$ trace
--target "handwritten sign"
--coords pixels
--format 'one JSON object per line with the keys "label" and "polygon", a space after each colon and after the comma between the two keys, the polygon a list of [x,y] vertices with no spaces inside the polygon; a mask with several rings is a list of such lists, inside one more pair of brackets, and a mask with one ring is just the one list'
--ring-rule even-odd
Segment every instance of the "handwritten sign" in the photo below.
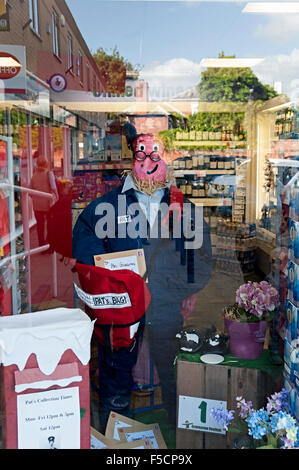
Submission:
{"label": "handwritten sign", "polygon": [[137,274],[139,274],[138,264],[136,256],[127,256],[129,257],[118,258],[111,260],[105,260],[104,263],[104,267],[107,269],[111,270],[128,269],[136,273]]}
{"label": "handwritten sign", "polygon": [[146,271],[146,266],[144,253],[144,249],[139,249],[135,250],[129,250],[121,252],[116,252],[103,254],[94,256],[95,266],[103,267],[110,270],[119,270],[126,269],[134,272],[139,275],[143,277]]}

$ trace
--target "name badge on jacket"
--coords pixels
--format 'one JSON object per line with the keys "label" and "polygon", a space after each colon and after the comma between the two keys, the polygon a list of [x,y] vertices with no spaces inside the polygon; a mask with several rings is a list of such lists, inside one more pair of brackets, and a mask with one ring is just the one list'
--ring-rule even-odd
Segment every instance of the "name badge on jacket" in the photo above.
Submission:
{"label": "name badge on jacket", "polygon": [[121,216],[118,216],[118,224],[123,224],[131,222],[132,218],[132,216],[130,215],[125,215]]}

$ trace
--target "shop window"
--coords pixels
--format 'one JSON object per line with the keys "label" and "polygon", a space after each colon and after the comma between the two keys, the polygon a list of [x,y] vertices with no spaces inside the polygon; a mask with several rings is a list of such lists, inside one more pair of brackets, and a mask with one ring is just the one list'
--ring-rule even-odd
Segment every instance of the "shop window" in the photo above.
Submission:
{"label": "shop window", "polygon": [[53,152],[54,150],[54,170],[56,175],[58,175],[62,176],[63,168],[63,132],[62,128],[58,127],[53,127],[52,130]]}
{"label": "shop window", "polygon": [[39,34],[39,14],[38,16],[39,11],[38,0],[29,0],[29,14],[31,21],[31,27],[35,33]]}
{"label": "shop window", "polygon": [[52,21],[53,41],[53,51],[55,55],[59,57],[60,55],[59,33],[58,14],[54,11],[53,10],[52,17]]}

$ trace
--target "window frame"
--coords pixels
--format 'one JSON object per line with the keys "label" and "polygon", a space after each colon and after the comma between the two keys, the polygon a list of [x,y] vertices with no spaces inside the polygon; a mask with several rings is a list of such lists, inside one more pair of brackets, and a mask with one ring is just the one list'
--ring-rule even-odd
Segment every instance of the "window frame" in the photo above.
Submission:
{"label": "window frame", "polygon": [[30,27],[32,31],[38,35],[40,35],[39,13],[39,4],[38,0],[29,0],[28,4],[29,8],[29,16],[31,20]]}
{"label": "window frame", "polygon": [[83,55],[81,51],[82,50],[78,50],[78,66],[77,71],[78,69],[77,75],[79,78],[81,86],[82,84],[83,86],[84,74],[84,64]]}
{"label": "window frame", "polygon": [[67,37],[67,41],[68,59],[68,70],[72,72],[73,72],[74,68],[74,64],[73,49],[73,39],[72,35],[68,32]]}
{"label": "window frame", "polygon": [[53,52],[56,57],[60,58],[60,46],[59,27],[58,15],[57,13],[54,9],[52,12],[52,26]]}
{"label": "window frame", "polygon": [[89,63],[87,63],[86,66],[87,85],[87,91],[92,91],[91,80],[91,73]]}

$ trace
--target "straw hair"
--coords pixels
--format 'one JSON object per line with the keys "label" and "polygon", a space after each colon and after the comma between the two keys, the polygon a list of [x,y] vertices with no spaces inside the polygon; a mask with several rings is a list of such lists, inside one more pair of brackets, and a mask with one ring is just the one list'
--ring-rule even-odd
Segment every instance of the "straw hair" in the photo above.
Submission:
{"label": "straw hair", "polygon": [[167,169],[167,171],[165,179],[161,182],[155,181],[157,180],[142,180],[136,177],[132,170],[125,170],[122,174],[123,178],[129,175],[130,174],[137,189],[138,190],[148,195],[152,195],[154,192],[167,186],[173,181],[173,171],[169,169]]}

